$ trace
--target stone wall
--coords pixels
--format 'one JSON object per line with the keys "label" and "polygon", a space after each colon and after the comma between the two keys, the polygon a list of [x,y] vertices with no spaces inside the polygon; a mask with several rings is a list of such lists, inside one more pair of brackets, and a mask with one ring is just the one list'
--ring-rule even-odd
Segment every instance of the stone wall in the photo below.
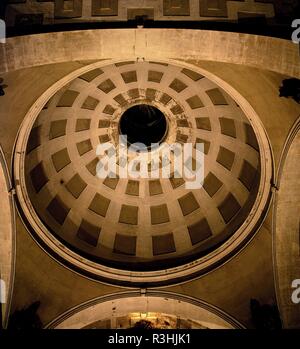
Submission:
{"label": "stone wall", "polygon": [[178,60],[213,61],[240,64],[273,71],[289,76],[300,77],[299,47],[291,41],[261,36],[236,33],[201,30],[161,29],[101,29],[99,30],[91,30],[73,31],[16,37],[7,39],[6,44],[0,44],[0,72],[20,69],[33,66],[71,61],[99,60],[108,58],[124,60],[131,59],[168,59],[175,56]]}
{"label": "stone wall", "polygon": [[[133,19],[137,16],[147,16],[148,19],[164,21],[166,20],[193,21],[219,19],[224,20],[232,20],[243,19],[246,17],[272,18],[277,14],[282,12],[282,8],[286,8],[287,4],[283,4],[289,0],[219,0],[122,0],[15,0],[8,0],[8,5],[6,11],[6,21],[8,26],[20,25],[36,23],[39,24],[46,24],[66,22],[109,21],[125,21]],[[293,9],[293,4],[289,1],[289,8]]]}

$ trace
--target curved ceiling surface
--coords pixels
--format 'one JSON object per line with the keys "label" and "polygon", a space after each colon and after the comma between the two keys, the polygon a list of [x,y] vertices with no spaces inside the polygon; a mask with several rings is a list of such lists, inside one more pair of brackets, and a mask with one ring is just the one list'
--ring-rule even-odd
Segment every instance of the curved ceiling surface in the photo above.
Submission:
{"label": "curved ceiling surface", "polygon": [[[46,104],[36,120],[29,137],[26,154],[25,171],[28,192],[33,205],[41,220],[54,236],[78,253],[91,260],[122,269],[137,270],[149,270],[162,269],[195,259],[208,253],[232,236],[248,215],[256,197],[260,176],[260,160],[258,143],[254,131],[239,105],[223,90],[207,78],[192,70],[171,64],[155,62],[140,62],[128,61],[109,65],[92,70],[77,78],[57,92]],[[153,179],[97,178],[96,167],[100,157],[96,155],[97,144],[108,142],[118,145],[119,121],[125,110],[137,104],[147,104],[156,107],[164,114],[168,124],[168,132],[165,139],[165,143],[204,143],[204,183],[202,189],[187,189],[183,179],[174,177]],[[160,167],[165,166],[160,158]]]}
{"label": "curved ceiling surface", "polygon": [[94,299],[70,309],[46,325],[47,329],[76,329],[83,328],[87,329],[112,328],[130,328],[134,327],[145,328],[180,329],[224,329],[243,328],[243,325],[231,316],[220,309],[202,301],[169,292],[161,292],[152,290],[147,294],[141,296],[134,291],[130,292],[125,292],[108,295]]}

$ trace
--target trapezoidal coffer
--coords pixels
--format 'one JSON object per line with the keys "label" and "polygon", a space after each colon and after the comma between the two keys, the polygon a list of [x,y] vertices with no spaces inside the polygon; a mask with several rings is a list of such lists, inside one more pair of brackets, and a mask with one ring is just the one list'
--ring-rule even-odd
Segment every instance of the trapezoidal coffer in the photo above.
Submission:
{"label": "trapezoidal coffer", "polygon": [[[22,215],[32,226],[31,233],[42,247],[54,258],[85,275],[108,282],[129,285],[160,285],[178,282],[206,273],[227,261],[247,243],[256,231],[268,206],[272,171],[272,157],[267,137],[258,116],[246,100],[226,82],[196,66],[174,61],[138,61],[130,60],[121,62],[109,61],[97,62],[73,72],[55,84],[40,97],[25,116],[15,148],[14,169],[17,197]],[[187,188],[185,180],[171,173],[168,178],[123,178],[119,176],[102,178],[97,177],[98,145],[109,143],[117,148],[120,134],[129,134],[129,143],[137,141],[144,142],[147,146],[154,141],[163,144],[203,143],[204,169],[203,187],[196,189]],[[160,158],[159,167],[167,165]],[[117,167],[125,166],[119,160]]]}

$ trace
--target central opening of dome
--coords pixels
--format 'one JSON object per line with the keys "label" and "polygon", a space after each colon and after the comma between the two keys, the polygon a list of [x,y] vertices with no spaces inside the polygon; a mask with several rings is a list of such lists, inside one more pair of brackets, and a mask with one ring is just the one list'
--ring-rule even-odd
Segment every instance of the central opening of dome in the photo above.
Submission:
{"label": "central opening of dome", "polygon": [[129,108],[124,112],[120,120],[119,126],[121,135],[127,136],[127,140],[128,144],[138,143],[142,143],[147,147],[151,146],[151,143],[161,143],[165,136],[167,129],[167,122],[165,117],[163,113],[157,108],[153,106],[146,104],[140,104]]}

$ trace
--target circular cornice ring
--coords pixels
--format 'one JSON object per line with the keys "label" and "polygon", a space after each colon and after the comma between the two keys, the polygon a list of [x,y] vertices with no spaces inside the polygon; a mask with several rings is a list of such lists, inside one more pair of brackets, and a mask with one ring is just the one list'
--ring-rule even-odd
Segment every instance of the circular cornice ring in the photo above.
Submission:
{"label": "circular cornice ring", "polygon": [[[205,256],[188,263],[166,269],[154,271],[140,271],[122,270],[105,266],[87,259],[77,254],[57,240],[46,228],[35,211],[27,192],[25,178],[25,159],[27,142],[34,122],[45,104],[57,91],[77,77],[89,71],[119,61],[106,60],[88,65],[69,74],[57,82],[41,95],[27,113],[20,128],[15,146],[13,165],[14,176],[19,210],[22,217],[30,228],[30,232],[38,243],[51,257],[71,269],[90,278],[124,286],[137,286],[146,285],[159,286],[174,283],[179,283],[202,275],[222,265],[229,260],[248,243],[261,225],[269,206],[271,195],[271,185],[273,177],[273,159],[269,141],[263,125],[258,116],[248,101],[226,82],[209,72],[189,64],[170,59],[161,63],[172,63],[187,69],[191,69],[206,77],[219,86],[236,101],[247,117],[255,133],[260,150],[261,178],[255,203],[245,221],[233,235],[219,247]],[[135,60],[137,57],[128,57],[128,60]]]}

